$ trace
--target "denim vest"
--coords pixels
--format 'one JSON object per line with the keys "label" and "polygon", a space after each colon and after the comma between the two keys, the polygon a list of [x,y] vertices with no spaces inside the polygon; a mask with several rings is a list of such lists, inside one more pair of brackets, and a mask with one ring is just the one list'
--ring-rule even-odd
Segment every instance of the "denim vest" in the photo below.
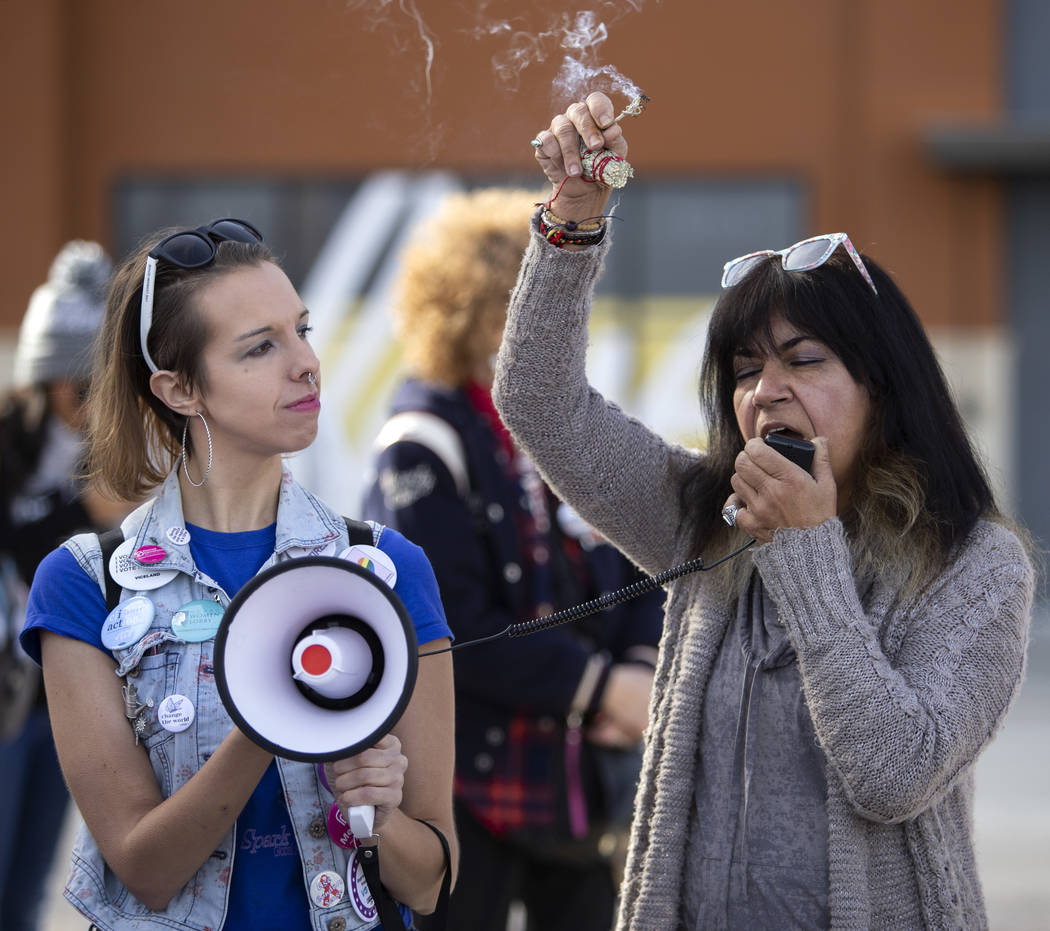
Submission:
{"label": "denim vest", "polygon": [[[179,570],[168,583],[149,591],[121,590],[121,600],[144,594],[157,608],[151,628],[135,645],[113,652],[122,682],[135,687],[139,704],[151,703],[139,714],[135,729],[148,754],[163,796],[167,799],[201,768],[234,726],[217,692],[213,664],[214,638],[198,643],[184,642],[169,627],[173,613],[192,599],[213,599],[225,608],[231,597],[193,564],[184,525],[177,474],[171,472],[158,494],[129,515],[121,526],[125,539],[134,539],[133,549],[155,544],[167,551],[163,560],[150,568]],[[221,927],[226,916],[231,872],[235,864],[235,826],[162,912],[153,912],[134,898],[110,870],[85,826],[81,826],[74,846],[70,876],[65,889],[66,898],[103,931],[146,928],[212,931]],[[325,821],[333,797],[318,781],[315,764],[276,759],[296,843],[314,931],[352,931],[375,928],[380,919],[361,920],[351,906],[349,891],[332,907],[320,907],[310,898],[311,883],[324,871],[336,872],[346,886],[347,852],[330,840]],[[348,545],[345,520],[296,483],[286,468],[282,476],[277,517],[275,552],[264,566],[313,553],[335,555]],[[156,711],[162,700],[172,693],[190,697],[196,716],[187,730],[172,734],[158,723]],[[65,543],[83,569],[105,589],[104,570],[97,535],[81,534]],[[373,524],[374,543],[383,529]]]}

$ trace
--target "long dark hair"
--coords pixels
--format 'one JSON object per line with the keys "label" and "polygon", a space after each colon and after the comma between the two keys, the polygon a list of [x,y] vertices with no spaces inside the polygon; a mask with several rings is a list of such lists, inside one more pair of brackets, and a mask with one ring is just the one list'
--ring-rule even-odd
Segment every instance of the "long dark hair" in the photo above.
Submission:
{"label": "long dark hair", "polygon": [[838,250],[824,265],[808,272],[784,271],[778,256],[760,263],[738,284],[725,290],[715,305],[700,376],[700,400],[709,428],[709,452],[682,485],[686,512],[692,514],[697,554],[734,539],[720,518],[720,507],[729,493],[734,460],[744,445],[734,413],[734,357],[743,347],[771,346],[771,321],[778,314],[798,330],[824,343],[839,357],[854,380],[869,392],[873,418],[863,450],[849,514],[842,515],[850,530],[855,559],[861,550],[860,562],[880,570],[894,564],[906,579],[920,581],[945,563],[954,545],[966,537],[980,518],[999,516],[986,474],[978,460],[928,338],[912,306],[886,271],[867,256],[862,257],[879,291],[876,296],[843,249]]}

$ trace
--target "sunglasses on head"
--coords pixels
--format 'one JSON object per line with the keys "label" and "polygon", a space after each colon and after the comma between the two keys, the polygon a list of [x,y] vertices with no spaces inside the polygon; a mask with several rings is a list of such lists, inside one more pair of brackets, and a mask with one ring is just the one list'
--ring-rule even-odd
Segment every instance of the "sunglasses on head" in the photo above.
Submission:
{"label": "sunglasses on head", "polygon": [[193,269],[207,266],[216,258],[218,244],[224,241],[232,241],[244,243],[263,243],[262,234],[246,221],[233,218],[222,218],[200,227],[178,231],[161,240],[148,254],[143,279],[140,312],[140,346],[145,363],[152,373],[159,370],[148,351],[147,342],[152,320],[154,289],[158,261],[164,261],[181,269]]}
{"label": "sunglasses on head", "polygon": [[841,232],[817,236],[801,241],[782,250],[763,250],[738,257],[725,263],[721,283],[723,289],[737,284],[761,261],[772,256],[780,256],[784,270],[791,271],[808,271],[823,265],[842,244],[859,271],[877,296],[877,289],[860,255],[851,242],[847,234]]}

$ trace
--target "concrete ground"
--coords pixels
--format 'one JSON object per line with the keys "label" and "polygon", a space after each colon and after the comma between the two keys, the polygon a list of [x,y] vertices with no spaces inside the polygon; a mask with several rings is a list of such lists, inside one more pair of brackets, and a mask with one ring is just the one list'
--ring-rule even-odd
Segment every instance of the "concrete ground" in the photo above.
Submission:
{"label": "concrete ground", "polygon": [[975,814],[976,850],[992,931],[1045,931],[1050,928],[1050,713],[1050,613],[1045,606],[1035,620],[1029,652],[1028,675],[1002,731],[978,762]]}
{"label": "concrete ground", "polygon": [[[982,757],[978,765],[975,829],[977,853],[992,931],[1047,931],[1050,927],[1050,606],[1042,606],[1034,623],[1027,679],[1001,733]],[[87,923],[60,895],[77,815],[73,814],[67,825],[50,879],[43,931],[86,931]],[[521,926],[520,916],[514,916],[514,926]]]}

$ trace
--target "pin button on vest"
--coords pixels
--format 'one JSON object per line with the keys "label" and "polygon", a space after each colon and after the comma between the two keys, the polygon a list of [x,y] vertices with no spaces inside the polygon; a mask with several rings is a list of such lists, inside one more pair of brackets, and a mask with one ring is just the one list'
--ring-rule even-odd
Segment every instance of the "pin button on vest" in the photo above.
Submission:
{"label": "pin button on vest", "polygon": [[310,899],[318,908],[329,908],[335,906],[344,898],[346,890],[345,881],[337,872],[325,870],[316,875],[311,882],[310,889]]}

